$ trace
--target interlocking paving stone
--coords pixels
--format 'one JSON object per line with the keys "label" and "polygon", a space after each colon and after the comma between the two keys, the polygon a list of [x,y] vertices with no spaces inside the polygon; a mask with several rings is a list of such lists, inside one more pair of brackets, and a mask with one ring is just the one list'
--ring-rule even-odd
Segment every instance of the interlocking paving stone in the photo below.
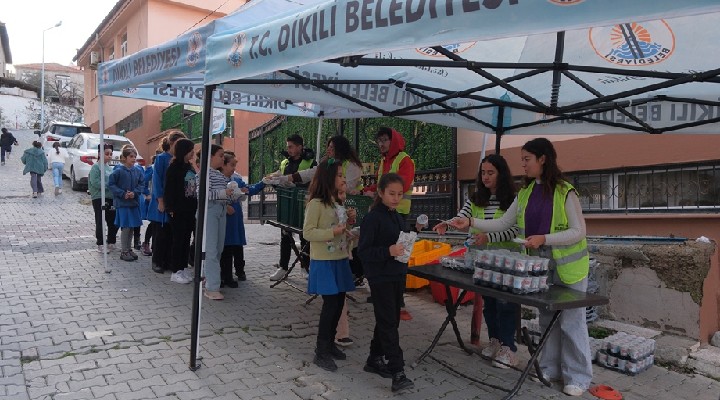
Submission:
{"label": "interlocking paving stone", "polygon": [[[44,195],[32,200],[27,177],[21,175],[21,165],[16,156],[0,169],[0,209],[4,210],[0,225],[0,354],[0,400],[51,400],[212,399],[350,399],[431,399],[500,398],[504,393],[464,378],[511,387],[519,372],[497,370],[475,355],[468,356],[458,348],[452,330],[446,330],[433,354],[415,369],[408,367],[429,344],[446,315],[442,306],[434,302],[427,288],[407,293],[404,298],[414,319],[400,324],[401,342],[405,355],[408,375],[415,383],[415,388],[400,396],[390,392],[390,381],[362,371],[374,325],[372,305],[365,302],[369,288],[360,288],[352,295],[359,301],[349,302],[351,335],[356,344],[344,349],[349,357],[334,374],[322,370],[312,363],[321,298],[305,306],[308,296],[283,284],[271,289],[268,278],[279,255],[279,230],[269,225],[247,224],[246,271],[249,278],[236,289],[226,289],[224,302],[202,302],[198,370],[190,371],[190,336],[193,286],[170,283],[170,274],[155,274],[150,267],[150,257],[142,256],[134,263],[119,261],[117,251],[108,255],[109,274],[104,272],[102,255],[95,251],[93,212],[86,193],[71,191],[66,180],[62,196]],[[632,378],[601,368],[594,368],[594,382],[618,386],[630,400],[672,399],[717,400],[720,382],[697,376],[685,375],[654,367]],[[557,385],[550,389],[528,380],[515,398],[521,400],[566,399]],[[460,307],[457,320],[464,339],[468,337],[471,307]],[[84,333],[111,330],[113,335],[87,339]],[[302,289],[307,281],[294,272],[289,280]],[[28,131],[16,134],[23,144],[34,138]],[[593,399],[587,392],[582,399]]]}

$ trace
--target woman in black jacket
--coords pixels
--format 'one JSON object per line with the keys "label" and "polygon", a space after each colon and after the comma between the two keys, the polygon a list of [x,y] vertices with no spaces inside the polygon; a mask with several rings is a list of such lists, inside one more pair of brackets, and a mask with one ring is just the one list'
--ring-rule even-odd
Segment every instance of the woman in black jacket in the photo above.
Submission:
{"label": "woman in black jacket", "polygon": [[190,162],[195,156],[194,143],[188,139],[180,139],[175,143],[174,156],[166,171],[164,197],[165,211],[170,215],[170,225],[173,233],[170,254],[171,282],[182,283],[190,283],[194,277],[187,269],[191,234],[195,227],[195,215],[197,208],[196,185],[196,173]]}
{"label": "woman in black jacket", "polygon": [[[361,225],[358,253],[363,263],[366,278],[370,286],[375,318],[375,326],[370,348],[370,353],[363,370],[388,378],[392,377],[392,392],[413,387],[413,382],[405,376],[403,353],[400,347],[398,330],[400,319],[400,311],[406,279],[408,264],[397,261],[394,257],[405,254],[403,246],[397,243],[401,231],[407,231],[404,217],[395,210],[403,196],[403,179],[398,175],[393,173],[383,174],[378,183],[378,196],[371,210],[364,218]],[[383,356],[387,358],[388,364],[384,363]]]}

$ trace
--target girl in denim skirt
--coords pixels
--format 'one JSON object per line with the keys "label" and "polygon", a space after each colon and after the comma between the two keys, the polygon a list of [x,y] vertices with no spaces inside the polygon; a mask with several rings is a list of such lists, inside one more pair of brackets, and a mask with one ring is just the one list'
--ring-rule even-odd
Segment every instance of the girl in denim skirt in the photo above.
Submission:
{"label": "girl in denim skirt", "polygon": [[345,182],[340,163],[332,158],[320,162],[309,189],[310,199],[306,207],[303,228],[303,237],[310,242],[310,268],[308,280],[308,293],[322,295],[323,303],[319,321],[314,363],[325,370],[332,371],[338,370],[334,359],[345,360],[346,356],[337,346],[334,341],[337,327],[345,301],[345,293],[355,289],[353,276],[349,264],[346,234],[346,215],[343,208],[339,206],[336,198],[338,190],[345,190]]}

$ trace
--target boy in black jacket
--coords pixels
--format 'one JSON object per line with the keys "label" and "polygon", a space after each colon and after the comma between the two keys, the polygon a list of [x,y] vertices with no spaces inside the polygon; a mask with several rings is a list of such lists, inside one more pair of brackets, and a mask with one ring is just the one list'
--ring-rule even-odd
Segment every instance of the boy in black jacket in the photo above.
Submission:
{"label": "boy in black jacket", "polygon": [[[358,254],[364,266],[365,276],[369,283],[376,322],[370,348],[370,354],[364,367],[364,371],[378,374],[386,378],[392,377],[392,392],[413,387],[413,382],[407,378],[404,372],[404,364],[403,353],[400,347],[398,330],[400,319],[400,311],[407,273],[407,263],[402,263],[393,258],[404,253],[404,247],[397,243],[401,231],[407,231],[404,217],[395,210],[403,196],[403,179],[398,175],[393,173],[383,174],[378,184],[378,196],[371,210],[362,221],[358,249]],[[386,365],[383,360],[383,356],[389,361]]]}

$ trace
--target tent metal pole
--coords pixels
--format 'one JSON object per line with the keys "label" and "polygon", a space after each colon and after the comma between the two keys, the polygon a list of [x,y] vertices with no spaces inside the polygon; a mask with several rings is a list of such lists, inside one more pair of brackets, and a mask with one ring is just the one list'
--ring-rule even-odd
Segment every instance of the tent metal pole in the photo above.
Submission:
{"label": "tent metal pole", "polygon": [[584,107],[596,105],[604,102],[608,102],[657,90],[692,82],[703,82],[720,75],[720,69],[714,69],[702,73],[688,74],[682,77],[674,79],[661,83],[648,85],[644,87],[620,92],[600,98],[577,103],[567,106],[558,108],[558,112],[571,112]]}
{"label": "tent metal pole", "polygon": [[[458,128],[454,127],[452,129],[451,141],[452,139],[452,145],[451,145],[454,150],[452,154],[451,178],[453,183],[451,196],[454,207],[450,208],[453,210],[458,209],[460,205],[459,202],[459,183],[457,179],[458,156],[457,145],[457,134]],[[446,215],[443,217],[448,218],[452,217],[452,215]]]}
{"label": "tent metal pole", "polygon": [[209,157],[205,156],[210,149],[210,132],[212,116],[212,102],[213,92],[217,85],[210,85],[205,87],[203,101],[202,130],[201,148],[203,156],[201,157],[200,176],[198,199],[198,212],[195,236],[195,241],[196,245],[194,257],[195,272],[192,311],[190,357],[189,368],[194,371],[200,367],[198,364],[199,328],[201,303],[201,268],[204,257],[204,248],[203,244],[205,234],[204,230],[206,215],[207,191]]}
{"label": "tent metal pole", "polygon": [[[599,98],[603,96],[600,92],[591,87],[591,86],[575,75],[568,71],[562,71],[562,75],[563,74],[590,93]],[[619,104],[616,103],[614,108],[621,113],[641,126],[647,131],[652,133],[655,130],[649,125],[633,114],[629,111],[624,108]]]}
{"label": "tent metal pole", "polygon": [[[523,99],[529,103],[541,109],[547,109],[547,106],[540,101],[520,90],[514,87],[503,80],[488,72],[482,69],[476,68],[470,66],[469,70],[477,74],[501,87],[507,91]],[[456,61],[460,60],[465,62],[466,60],[441,46],[434,46],[432,49],[450,59]]]}
{"label": "tent metal pole", "polygon": [[501,151],[501,140],[503,135],[505,131],[504,124],[504,120],[505,106],[500,106],[498,112],[498,118],[496,130],[496,134],[495,153],[499,155]]}
{"label": "tent metal pole", "polygon": [[555,63],[556,67],[553,71],[553,79],[551,89],[551,103],[550,105],[551,109],[556,109],[558,104],[559,96],[559,92],[561,84],[562,75],[561,74],[560,65],[562,62],[564,51],[565,31],[560,31],[562,32],[557,32],[554,65]]}

